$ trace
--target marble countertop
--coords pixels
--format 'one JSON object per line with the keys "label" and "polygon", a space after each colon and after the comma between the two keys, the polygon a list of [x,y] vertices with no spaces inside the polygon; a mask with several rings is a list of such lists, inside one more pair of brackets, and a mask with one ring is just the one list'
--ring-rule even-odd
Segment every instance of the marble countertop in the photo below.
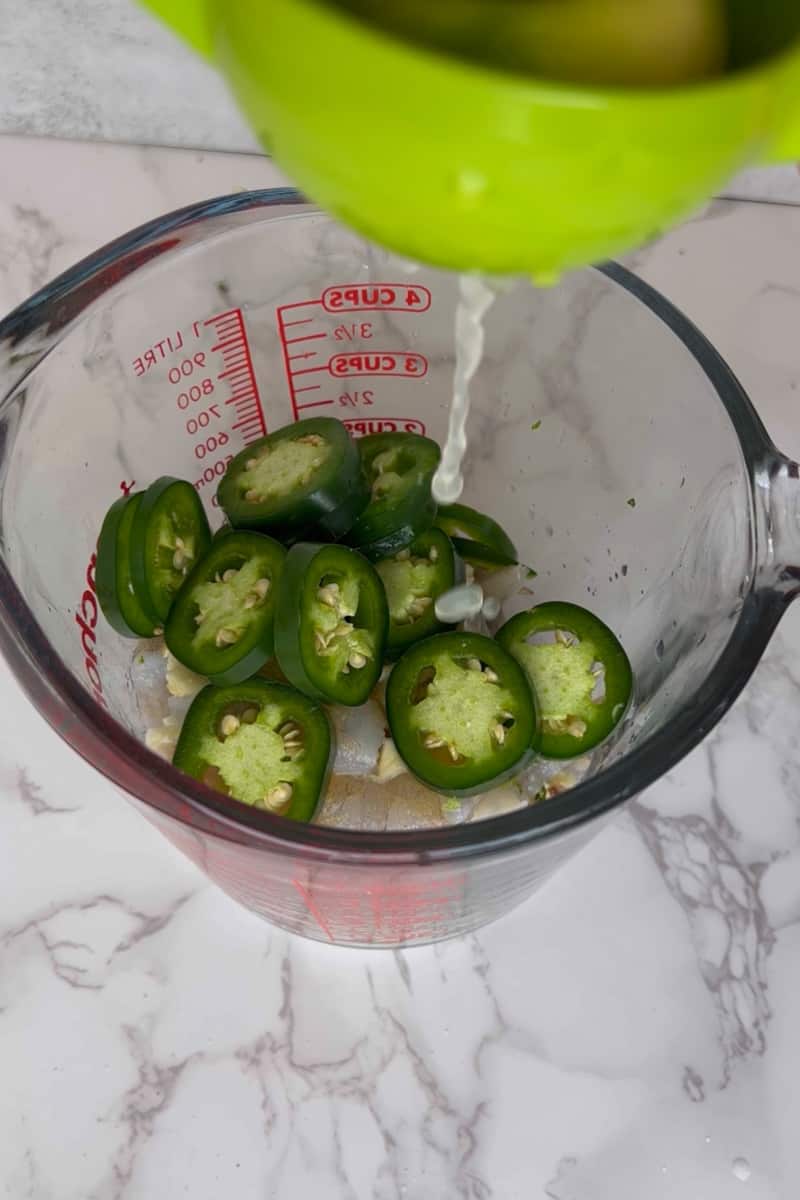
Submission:
{"label": "marble countertop", "polygon": [[257,144],[227,89],[215,71],[134,0],[5,0],[0,28],[0,131],[6,132],[243,151],[257,150]]}
{"label": "marble countertop", "polygon": [[[0,755],[0,1195],[16,1200],[150,1200],[154,1197],[381,1200],[784,1200],[800,1193],[797,999],[800,981],[800,614],[791,612],[741,701],[701,749],[623,814],[524,908],[467,940],[406,952],[347,952],[291,938],[264,925],[215,889],[46,728],[0,666],[0,704],[5,726]],[[5,310],[87,251],[142,220],[190,200],[275,181],[274,167],[258,158],[0,137],[0,304]],[[782,449],[800,456],[798,407],[800,298],[800,209],[718,201],[696,220],[634,257],[636,269],[687,311],[729,358]]]}

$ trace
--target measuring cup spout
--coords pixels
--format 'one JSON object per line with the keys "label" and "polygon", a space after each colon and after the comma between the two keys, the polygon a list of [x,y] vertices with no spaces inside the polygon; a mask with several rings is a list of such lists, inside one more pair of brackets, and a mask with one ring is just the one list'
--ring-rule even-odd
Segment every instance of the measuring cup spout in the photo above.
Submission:
{"label": "measuring cup spout", "polygon": [[788,602],[800,595],[800,464],[781,455],[777,455],[767,461],[757,473],[755,481],[756,511],[756,526],[759,545],[759,573],[761,585],[778,593]]}
{"label": "measuring cup spout", "polygon": [[212,57],[212,41],[206,11],[206,4],[195,0],[142,0],[143,4],[155,14],[179,36],[206,57]]}

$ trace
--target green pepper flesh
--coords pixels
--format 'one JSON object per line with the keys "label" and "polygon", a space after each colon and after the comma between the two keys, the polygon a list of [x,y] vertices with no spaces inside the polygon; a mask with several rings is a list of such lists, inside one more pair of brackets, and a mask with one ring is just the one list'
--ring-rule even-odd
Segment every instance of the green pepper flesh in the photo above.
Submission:
{"label": "green pepper flesh", "polygon": [[452,632],[438,635],[413,645],[394,667],[386,688],[387,714],[395,746],[411,771],[428,787],[452,795],[473,795],[518,773],[529,759],[538,740],[538,722],[535,702],[526,676],[515,660],[491,639],[481,635]]}
{"label": "green pepper flesh", "polygon": [[373,566],[358,553],[344,546],[300,543],[289,549],[276,611],[275,646],[279,667],[294,686],[316,699],[351,706],[364,703],[378,680],[382,668],[388,625],[388,610],[384,588]]}
{"label": "green pepper flesh", "polygon": [[327,716],[316,704],[286,685],[258,679],[222,689],[209,685],[198,694],[187,713],[173,759],[176,768],[243,803],[304,823],[312,819],[329,774],[333,756],[333,740]]}
{"label": "green pepper flesh", "polygon": [[230,531],[214,539],[211,548],[187,578],[173,605],[165,629],[166,643],[173,655],[188,668],[218,684],[236,684],[254,675],[272,655],[274,646],[274,618],[276,599],[286,552],[278,542],[264,535],[246,531]]}
{"label": "green pepper flesh", "polygon": [[630,662],[621,644],[609,628],[593,614],[577,605],[549,602],[514,616],[497,632],[497,640],[524,667],[538,700],[542,718],[541,754],[557,759],[574,757],[596,747],[611,734],[627,710],[633,692],[633,676]]}

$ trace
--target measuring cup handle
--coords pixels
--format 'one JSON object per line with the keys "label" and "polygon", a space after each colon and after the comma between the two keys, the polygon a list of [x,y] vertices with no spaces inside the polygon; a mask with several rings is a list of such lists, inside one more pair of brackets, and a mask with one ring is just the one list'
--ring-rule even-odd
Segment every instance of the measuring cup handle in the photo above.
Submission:
{"label": "measuring cup handle", "polygon": [[206,5],[195,0],[142,0],[143,5],[148,8],[192,47],[206,57],[211,58],[213,54],[213,46],[209,24],[206,12]]}

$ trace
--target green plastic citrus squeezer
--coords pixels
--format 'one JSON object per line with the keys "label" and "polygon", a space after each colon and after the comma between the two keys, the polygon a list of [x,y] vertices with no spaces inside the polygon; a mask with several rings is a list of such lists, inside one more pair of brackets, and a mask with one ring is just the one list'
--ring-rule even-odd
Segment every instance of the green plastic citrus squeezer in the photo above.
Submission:
{"label": "green plastic citrus squeezer", "polygon": [[[414,39],[404,29],[366,19],[363,8],[395,0],[145,0],[149,6],[224,73],[256,133],[284,170],[317,202],[370,237],[411,258],[453,268],[529,274],[540,281],[639,244],[684,217],[745,164],[800,157],[800,5],[774,0],[730,0],[731,10],[742,18],[739,41],[751,50],[739,66],[687,84],[661,80],[657,86],[600,82],[577,84],[564,78],[564,70],[534,73],[469,52],[450,52],[433,37]],[[524,0],[505,0],[505,6],[520,9]],[[491,0],[457,0],[485,6]]]}

